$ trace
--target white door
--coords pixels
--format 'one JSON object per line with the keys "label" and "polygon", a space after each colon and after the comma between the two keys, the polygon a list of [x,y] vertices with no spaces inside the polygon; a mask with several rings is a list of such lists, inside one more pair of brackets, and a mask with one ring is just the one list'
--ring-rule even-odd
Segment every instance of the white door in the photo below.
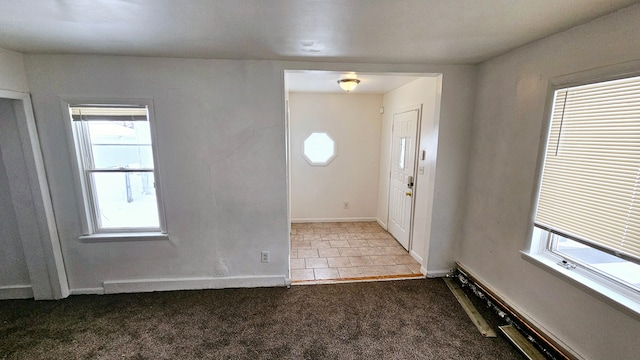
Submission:
{"label": "white door", "polygon": [[393,117],[390,184],[389,199],[389,215],[388,230],[399,242],[405,249],[409,250],[409,244],[413,205],[413,195],[418,117],[419,113],[418,108],[408,111],[396,113]]}

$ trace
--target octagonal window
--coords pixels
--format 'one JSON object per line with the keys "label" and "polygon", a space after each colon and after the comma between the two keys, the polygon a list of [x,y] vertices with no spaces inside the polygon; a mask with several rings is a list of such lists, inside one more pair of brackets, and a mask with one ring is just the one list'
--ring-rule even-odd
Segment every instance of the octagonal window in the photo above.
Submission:
{"label": "octagonal window", "polygon": [[303,155],[309,164],[315,166],[324,166],[330,163],[336,157],[336,143],[327,133],[321,132],[314,132],[305,139],[303,143]]}

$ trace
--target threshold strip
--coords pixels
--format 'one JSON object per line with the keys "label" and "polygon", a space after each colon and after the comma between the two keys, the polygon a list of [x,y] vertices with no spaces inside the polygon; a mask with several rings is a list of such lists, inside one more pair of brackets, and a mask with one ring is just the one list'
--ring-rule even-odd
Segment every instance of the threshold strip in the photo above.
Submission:
{"label": "threshold strip", "polygon": [[425,276],[421,274],[405,274],[403,275],[386,275],[380,276],[358,277],[350,278],[328,279],[302,280],[294,280],[290,283],[293,285],[304,285],[327,284],[347,283],[354,282],[368,282],[377,281],[400,280],[422,278]]}

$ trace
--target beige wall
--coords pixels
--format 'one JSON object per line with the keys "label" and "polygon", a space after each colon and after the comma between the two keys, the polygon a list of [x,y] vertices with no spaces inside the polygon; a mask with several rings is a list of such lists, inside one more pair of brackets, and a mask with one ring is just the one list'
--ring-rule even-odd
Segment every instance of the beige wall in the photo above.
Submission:
{"label": "beige wall", "polygon": [[421,107],[420,131],[418,140],[419,144],[418,154],[422,149],[429,155],[423,160],[418,159],[418,167],[423,169],[423,173],[417,172],[414,177],[415,181],[414,200],[414,218],[411,251],[412,255],[426,268],[425,258],[431,230],[431,216],[433,203],[438,139],[438,132],[441,80],[440,76],[431,76],[416,80],[384,95],[383,101],[385,112],[383,116],[381,144],[381,162],[379,174],[380,182],[378,204],[378,218],[380,222],[386,225],[388,218],[390,156],[393,118],[395,113],[405,110],[409,107]]}
{"label": "beige wall", "polygon": [[[381,115],[378,111],[382,105],[382,95],[352,94],[291,93],[289,97],[290,114],[291,168],[291,212],[293,221],[330,220],[375,220],[378,192],[378,172],[379,168]],[[312,132],[327,132],[337,143],[337,156],[326,166],[312,166],[302,157],[302,143]],[[344,209],[344,202],[349,202],[349,209]]]}
{"label": "beige wall", "polygon": [[[459,181],[442,181],[439,190],[438,179],[463,179],[465,137],[457,142],[459,128],[470,122],[475,67],[470,66],[318,63],[265,61],[211,60],[98,56],[25,55],[25,64],[34,106],[70,287],[73,293],[102,293],[106,282],[110,291],[143,291],[169,289],[282,285],[289,279],[289,252],[285,131],[284,69],[375,72],[443,73],[443,83],[440,136],[447,139],[438,151],[449,162],[436,177],[434,208],[443,220],[439,224],[440,242],[454,246],[459,217],[450,208],[462,199]],[[169,241],[128,241],[94,242],[80,241],[79,205],[60,100],[68,97],[145,98],[154,100],[161,191],[164,195]],[[454,260],[450,252],[434,255],[450,265]],[[260,251],[270,251],[271,263],[260,262]]]}
{"label": "beige wall", "polygon": [[640,59],[640,21],[640,6],[634,6],[503,55],[481,64],[479,68],[477,94],[473,125],[467,190],[466,217],[463,226],[460,261],[487,284],[539,325],[585,359],[637,359],[640,349],[637,337],[640,332],[639,316],[632,316],[582,288],[523,259],[519,252],[527,247],[529,233],[532,227],[533,195],[535,191],[539,150],[544,138],[542,130],[546,122],[545,109],[551,79],[562,76]]}

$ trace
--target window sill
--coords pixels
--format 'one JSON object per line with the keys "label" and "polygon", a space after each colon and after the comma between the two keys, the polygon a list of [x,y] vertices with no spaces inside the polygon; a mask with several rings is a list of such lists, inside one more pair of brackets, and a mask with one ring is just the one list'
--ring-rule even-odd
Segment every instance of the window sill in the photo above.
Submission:
{"label": "window sill", "polygon": [[601,279],[597,276],[583,269],[578,267],[574,269],[566,269],[557,264],[561,259],[546,253],[533,254],[525,251],[521,251],[522,257],[526,260],[538,266],[563,279],[568,280],[579,287],[595,295],[625,312],[634,317],[640,319],[640,296],[613,283],[604,285],[606,280]]}
{"label": "window sill", "polygon": [[133,241],[168,241],[170,236],[166,233],[156,232],[141,232],[137,233],[133,232],[129,232],[127,233],[103,233],[87,235],[83,235],[79,237],[79,240],[83,242],[110,242]]}

